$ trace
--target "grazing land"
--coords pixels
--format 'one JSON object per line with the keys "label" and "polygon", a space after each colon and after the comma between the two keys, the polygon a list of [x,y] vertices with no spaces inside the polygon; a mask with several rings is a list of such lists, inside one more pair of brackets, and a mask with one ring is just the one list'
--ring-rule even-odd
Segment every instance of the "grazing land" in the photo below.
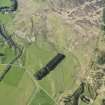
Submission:
{"label": "grazing land", "polygon": [[[75,101],[71,104],[72,100],[75,100],[75,95],[79,94],[79,100],[79,105],[86,105],[86,98],[89,102],[89,105],[101,105],[102,100],[104,99],[105,93],[105,73],[103,72],[105,69],[104,54],[105,50],[104,29],[105,26],[103,13],[104,3],[102,0],[85,0],[81,2],[83,0],[16,0],[18,3],[18,10],[11,12],[0,12],[0,26],[3,26],[5,30],[4,31],[7,38],[7,42],[0,33],[0,78],[5,71],[8,67],[9,70],[4,77],[0,82],[0,105],[74,105]],[[46,76],[41,80],[35,80],[34,74],[46,65],[52,58],[59,53],[65,54],[65,59],[53,70]],[[0,0],[0,7],[11,7],[13,0]],[[80,94],[79,93],[81,81],[85,84],[83,94]],[[20,50],[22,51],[18,59],[14,60],[17,57]],[[11,39],[16,44],[15,48],[11,43]],[[85,97],[83,102],[81,97]],[[97,61],[101,61],[101,65],[99,62]]]}

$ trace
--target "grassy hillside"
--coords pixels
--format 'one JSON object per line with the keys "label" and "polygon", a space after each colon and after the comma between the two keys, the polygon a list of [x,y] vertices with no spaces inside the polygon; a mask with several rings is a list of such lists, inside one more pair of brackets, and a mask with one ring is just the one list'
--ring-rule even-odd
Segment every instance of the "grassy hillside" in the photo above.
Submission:
{"label": "grassy hillside", "polygon": [[[7,32],[11,35],[14,41],[20,46],[24,47],[22,57],[13,64],[11,69],[2,82],[0,82],[0,105],[57,105],[58,100],[62,94],[66,94],[67,90],[72,94],[77,88],[80,84],[81,79],[84,79],[87,75],[85,71],[87,70],[89,62],[92,56],[92,52],[96,46],[96,44],[99,34],[100,28],[94,25],[91,29],[90,26],[91,22],[82,21],[82,18],[74,17],[68,18],[68,11],[64,10],[57,8],[57,10],[49,6],[52,5],[46,0],[18,0],[19,4],[18,11],[14,14],[4,14],[0,13],[0,24],[5,24]],[[34,74],[44,66],[59,52],[64,54],[66,56],[64,60],[51,72],[46,76],[43,80],[39,81],[35,79]],[[4,53],[6,57],[0,57],[0,76],[8,64],[16,55],[15,50],[14,52],[13,48],[8,47],[5,42],[4,45],[0,44],[0,53]],[[10,6],[11,4],[10,0],[0,0],[0,6]],[[99,105],[97,99],[93,105]],[[74,19],[75,24],[70,20]],[[79,18],[81,20],[81,25],[79,22]],[[83,24],[86,22],[88,23],[85,25]],[[83,102],[81,105],[85,105]],[[87,20],[91,18],[89,18],[89,16]]]}

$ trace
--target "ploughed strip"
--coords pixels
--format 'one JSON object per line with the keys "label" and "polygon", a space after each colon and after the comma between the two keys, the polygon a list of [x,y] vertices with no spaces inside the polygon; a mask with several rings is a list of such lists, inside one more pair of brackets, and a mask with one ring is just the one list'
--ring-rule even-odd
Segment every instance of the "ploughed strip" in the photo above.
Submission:
{"label": "ploughed strip", "polygon": [[34,75],[37,80],[39,80],[44,79],[42,78],[49,74],[49,72],[50,72],[55,69],[58,64],[65,58],[65,55],[60,53],[59,53],[50,61],[49,62],[49,63],[39,71],[36,73],[34,74],[36,75]]}
{"label": "ploughed strip", "polygon": [[4,56],[4,53],[0,53],[0,56]]}

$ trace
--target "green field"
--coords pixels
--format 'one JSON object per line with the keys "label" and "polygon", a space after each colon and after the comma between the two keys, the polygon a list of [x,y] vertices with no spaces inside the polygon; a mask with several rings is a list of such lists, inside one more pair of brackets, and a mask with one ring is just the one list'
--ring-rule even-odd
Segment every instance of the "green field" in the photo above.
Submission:
{"label": "green field", "polygon": [[[77,61],[75,56],[72,55],[72,53],[69,53],[65,51],[61,51],[66,55],[66,57],[63,62],[59,64],[57,68],[53,71],[45,78],[41,81],[37,81],[33,76],[33,74],[46,64],[50,60],[59,52],[59,50],[57,51],[54,50],[47,41],[43,40],[40,40],[42,41],[37,43],[33,43],[30,45],[26,46],[25,51],[25,61],[23,66],[19,66],[19,63],[15,63],[10,71],[1,83],[1,87],[0,91],[2,91],[0,97],[4,98],[9,101],[0,101],[4,105],[8,104],[6,103],[8,102],[9,104],[10,105],[17,105],[16,100],[20,99],[21,96],[22,97],[26,100],[22,100],[23,103],[25,103],[27,98],[28,99],[27,101],[29,101],[30,105],[36,105],[36,103],[40,100],[42,105],[46,105],[47,104],[49,105],[48,102],[52,104],[50,105],[54,105],[57,100],[56,100],[65,90],[69,90],[73,88],[74,88],[75,90],[76,86],[72,84],[74,84],[75,80],[74,76],[78,69],[76,68],[80,66],[79,65],[78,61]],[[5,47],[2,49],[2,53],[4,49],[4,51],[6,55],[6,57],[3,61],[1,65],[1,72],[2,74],[2,70],[5,69],[5,68],[10,59],[12,59],[13,52],[12,52],[11,48]],[[34,91],[36,92],[38,88],[40,91],[41,89],[41,93],[37,93],[36,95],[24,96],[22,95],[24,94],[24,89],[28,89],[30,87],[30,89],[27,92],[34,94],[30,92]],[[26,87],[25,86],[24,81],[28,84],[25,84],[28,86],[29,84],[29,87]],[[30,72],[32,80],[30,80],[30,75],[27,73]],[[11,95],[9,95],[5,97],[6,92]],[[26,104],[21,104],[21,102],[21,100],[19,105],[25,105]],[[18,91],[18,88],[21,83],[21,86]],[[22,78],[26,77],[27,76],[26,80]],[[26,82],[26,81],[30,81],[31,83]],[[32,84],[33,82],[31,81],[34,81],[34,85]],[[44,94],[44,100],[42,97]],[[21,91],[21,87],[23,89],[22,91]],[[35,85],[37,88],[36,90]],[[11,93],[11,94],[9,93],[10,91]],[[40,97],[42,98],[37,98]],[[50,101],[45,101],[48,100]],[[47,91],[47,95],[46,93]],[[32,97],[32,101],[31,99]],[[6,62],[6,65],[5,64]],[[3,87],[4,86],[6,87]]]}
{"label": "green field", "polygon": [[[0,94],[1,92],[0,97],[0,104],[5,105],[27,105],[25,104],[29,101],[28,100],[33,92],[33,91],[35,88],[35,84],[33,84],[33,82],[27,74],[25,72],[24,75],[22,77],[20,82],[18,82],[20,80],[20,78],[17,78],[22,74],[19,75],[19,73],[17,74],[10,75],[8,75],[13,77],[11,78],[12,77],[8,77],[8,80],[6,80],[7,78],[6,76],[5,80],[0,83]],[[17,81],[18,83],[17,85]],[[17,76],[18,74],[18,77]]]}
{"label": "green field", "polygon": [[34,98],[33,98],[31,103],[28,105],[38,105],[36,104],[43,105],[56,105],[54,101],[42,90],[39,90],[36,94]]}
{"label": "green field", "polygon": [[[45,105],[49,103],[52,105],[54,105],[61,94],[62,93],[73,88],[75,89],[76,87],[77,86],[73,85],[75,81],[75,76],[74,78],[75,73],[81,68],[77,68],[80,66],[78,61],[77,59],[72,53],[64,51],[64,50],[61,51],[62,46],[57,50],[51,46],[49,42],[42,37],[38,37],[37,42],[33,42],[32,44],[25,43],[24,46],[24,51],[23,55],[20,60],[14,63],[11,69],[0,84],[0,93],[1,91],[0,100],[0,104],[5,105],[9,104],[7,105],[26,105],[26,103],[29,103],[31,105],[36,105],[40,100],[42,105]],[[45,78],[41,81],[36,81],[33,75],[33,74],[46,64],[50,60],[59,52],[64,53],[66,57],[63,62],[59,64],[57,68],[53,71]],[[0,59],[1,64],[0,65],[0,74],[2,74],[6,67],[16,55],[15,51],[11,48],[5,43],[1,39],[1,48],[0,52],[5,54],[5,56]],[[5,97],[5,94],[9,94],[7,95]],[[39,92],[39,89],[40,90],[42,91]],[[41,97],[43,96],[44,98]]]}
{"label": "green field", "polygon": [[[15,14],[4,14],[0,13],[0,25],[1,23],[4,24],[8,24],[12,22],[14,15]],[[8,6],[6,7],[11,6],[11,1],[9,0],[0,0],[0,7],[4,6]]]}
{"label": "green field", "polygon": [[1,0],[0,2],[0,6],[10,6],[11,5],[11,1],[9,0]]}

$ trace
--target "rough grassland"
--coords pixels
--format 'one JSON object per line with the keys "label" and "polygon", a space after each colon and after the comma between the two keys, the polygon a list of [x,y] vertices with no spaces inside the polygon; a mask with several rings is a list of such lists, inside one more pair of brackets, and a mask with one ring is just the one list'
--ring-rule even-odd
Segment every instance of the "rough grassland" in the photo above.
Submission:
{"label": "rough grassland", "polygon": [[[55,103],[62,93],[64,93],[69,90],[71,92],[73,92],[79,85],[79,77],[82,69],[82,73],[83,73],[87,66],[91,57],[92,49],[94,49],[96,42],[97,38],[96,37],[90,38],[86,43],[85,40],[81,36],[81,31],[80,29],[80,34],[75,33],[74,28],[73,30],[74,27],[69,24],[66,23],[64,17],[63,18],[55,12],[49,9],[48,8],[47,0],[18,0],[19,4],[19,8],[15,15],[13,14],[1,14],[0,12],[0,23],[2,23],[10,27],[7,27],[7,29],[11,28],[10,29],[9,33],[14,33],[13,38],[17,41],[18,44],[22,44],[25,47],[24,52],[24,59],[20,60],[25,63],[24,64],[23,66],[20,62],[15,64],[14,65],[11,70],[6,76],[4,80],[0,83],[0,105],[55,105]],[[33,76],[33,74],[39,70],[51,59],[59,52],[63,53],[67,56],[66,57],[57,67],[57,68],[48,75],[41,81],[37,81]],[[4,58],[4,61],[0,59],[0,74],[2,73],[5,67],[10,60],[15,55],[12,49],[11,49],[7,47],[3,47],[5,48],[0,48],[0,52],[2,52],[6,54],[6,58]],[[0,0],[0,6],[7,6],[11,5],[10,0]],[[35,41],[31,42],[28,41],[34,37],[35,37]],[[94,105],[95,105],[100,101],[96,101]],[[33,30],[35,31],[32,31],[32,25],[33,26]],[[85,105],[83,102],[81,105]],[[87,37],[89,37],[92,35],[89,33],[90,36]],[[33,24],[31,23],[33,20]],[[97,32],[95,33],[98,33],[98,29]],[[90,30],[93,31],[93,29]],[[88,36],[88,31],[87,34]]]}

